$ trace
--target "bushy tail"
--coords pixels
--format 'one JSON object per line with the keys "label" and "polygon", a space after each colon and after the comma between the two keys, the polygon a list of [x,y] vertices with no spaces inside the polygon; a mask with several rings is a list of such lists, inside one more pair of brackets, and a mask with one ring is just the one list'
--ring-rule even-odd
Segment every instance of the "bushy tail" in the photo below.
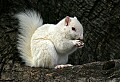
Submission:
{"label": "bushy tail", "polygon": [[31,46],[31,38],[36,29],[42,25],[43,21],[40,15],[34,11],[25,11],[27,12],[22,12],[17,14],[15,17],[17,17],[19,20],[19,26],[20,26],[19,30],[18,39],[18,43],[17,47],[21,55],[21,57],[24,61],[26,64],[26,65],[31,66],[32,65],[32,61]]}

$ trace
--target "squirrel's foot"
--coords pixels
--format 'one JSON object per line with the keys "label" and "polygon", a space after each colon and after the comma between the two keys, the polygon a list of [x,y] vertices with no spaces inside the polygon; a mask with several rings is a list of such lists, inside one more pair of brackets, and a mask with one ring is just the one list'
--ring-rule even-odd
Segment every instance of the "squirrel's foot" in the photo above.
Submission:
{"label": "squirrel's foot", "polygon": [[55,66],[55,69],[60,69],[61,68],[73,66],[74,65],[68,64],[64,64],[66,65],[59,65]]}
{"label": "squirrel's foot", "polygon": [[79,48],[82,48],[84,45],[83,41],[79,40],[73,40],[73,44]]}

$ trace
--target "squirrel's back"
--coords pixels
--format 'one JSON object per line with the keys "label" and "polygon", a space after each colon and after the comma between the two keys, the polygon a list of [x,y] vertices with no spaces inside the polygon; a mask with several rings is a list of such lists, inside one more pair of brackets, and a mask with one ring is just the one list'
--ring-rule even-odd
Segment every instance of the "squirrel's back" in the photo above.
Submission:
{"label": "squirrel's back", "polygon": [[32,61],[31,46],[31,38],[36,29],[42,25],[43,21],[40,15],[34,11],[24,11],[26,12],[18,13],[15,17],[19,19],[19,28],[20,26],[19,30],[18,39],[18,43],[17,47],[21,55],[21,57],[26,64],[26,65],[31,66],[32,65]]}

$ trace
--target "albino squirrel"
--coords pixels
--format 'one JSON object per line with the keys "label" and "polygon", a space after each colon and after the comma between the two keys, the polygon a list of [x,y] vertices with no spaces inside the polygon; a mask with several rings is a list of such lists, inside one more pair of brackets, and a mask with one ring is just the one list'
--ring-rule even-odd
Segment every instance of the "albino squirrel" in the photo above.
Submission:
{"label": "albino squirrel", "polygon": [[18,37],[18,43],[17,47],[21,55],[21,57],[27,66],[35,67],[39,67],[56,68],[61,68],[69,66],[73,66],[70,64],[66,64],[68,60],[68,55],[72,53],[78,48],[82,48],[84,44],[82,40],[83,38],[83,28],[81,24],[76,17],[71,17],[67,16],[59,22],[56,24],[44,24],[43,26],[43,21],[41,17],[38,13],[33,10],[27,10],[29,11],[22,12],[17,14],[16,16],[19,20],[19,25],[20,25]]}

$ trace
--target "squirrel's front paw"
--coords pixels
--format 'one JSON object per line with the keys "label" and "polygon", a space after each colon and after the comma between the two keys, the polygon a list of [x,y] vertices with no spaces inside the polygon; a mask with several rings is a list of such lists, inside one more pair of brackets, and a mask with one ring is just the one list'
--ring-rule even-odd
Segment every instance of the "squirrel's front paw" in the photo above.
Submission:
{"label": "squirrel's front paw", "polygon": [[83,41],[79,40],[73,40],[73,44],[79,48],[82,48],[84,45]]}

